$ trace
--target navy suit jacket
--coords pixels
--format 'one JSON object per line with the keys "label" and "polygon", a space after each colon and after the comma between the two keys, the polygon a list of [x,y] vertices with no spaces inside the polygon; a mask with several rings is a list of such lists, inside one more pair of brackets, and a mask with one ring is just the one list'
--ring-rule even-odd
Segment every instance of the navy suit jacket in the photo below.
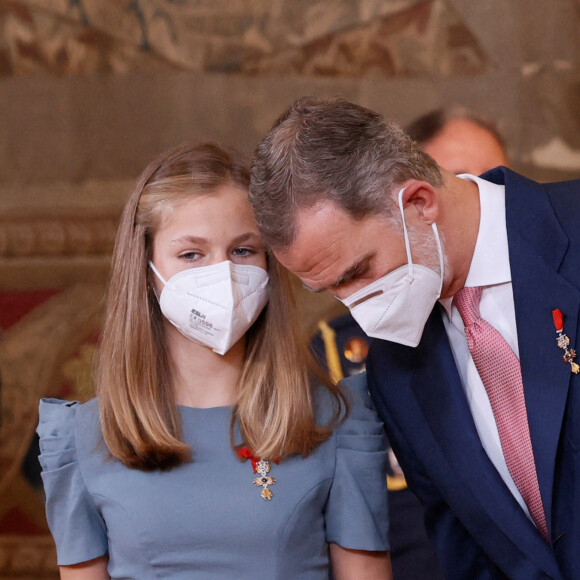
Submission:
{"label": "navy suit jacket", "polygon": [[580,579],[580,379],[562,359],[563,352],[557,345],[552,310],[559,308],[565,316],[564,331],[571,339],[570,347],[580,351],[579,321],[580,299],[580,180],[553,184],[536,184],[502,167],[483,175],[486,180],[506,185],[506,220],[519,348],[530,433],[551,543],[546,542],[522,511],[487,456],[478,436],[443,325],[440,304],[435,305],[417,349],[375,339],[367,360],[369,387],[393,448],[410,485],[425,506],[426,527],[436,547],[446,578],[467,580],[505,578],[521,580],[544,579]]}

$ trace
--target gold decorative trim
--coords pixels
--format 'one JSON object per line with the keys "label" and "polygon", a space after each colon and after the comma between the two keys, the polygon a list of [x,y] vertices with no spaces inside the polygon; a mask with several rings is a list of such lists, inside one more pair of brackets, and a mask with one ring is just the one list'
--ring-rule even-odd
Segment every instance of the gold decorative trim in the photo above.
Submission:
{"label": "gold decorative trim", "polygon": [[404,476],[400,475],[393,476],[387,475],[386,482],[387,480],[387,486],[388,490],[392,492],[407,489],[407,485],[406,480]]}
{"label": "gold decorative trim", "polygon": [[0,257],[13,258],[49,256],[108,254],[112,252],[119,219],[118,215],[100,215],[96,216],[82,215],[83,216],[47,217],[0,217]]}
{"label": "gold decorative trim", "polygon": [[77,284],[44,302],[3,333],[0,354],[0,367],[2,371],[2,423],[0,427],[0,497],[17,475],[35,429],[38,423],[38,402],[41,397],[54,394],[49,390],[60,377],[63,365],[73,357],[86,339],[100,328],[103,308],[104,284]]}
{"label": "gold decorative trim", "polygon": [[337,383],[344,378],[342,367],[336,341],[336,334],[335,332],[326,321],[322,320],[317,324],[324,344],[327,363],[330,378],[335,383]]}

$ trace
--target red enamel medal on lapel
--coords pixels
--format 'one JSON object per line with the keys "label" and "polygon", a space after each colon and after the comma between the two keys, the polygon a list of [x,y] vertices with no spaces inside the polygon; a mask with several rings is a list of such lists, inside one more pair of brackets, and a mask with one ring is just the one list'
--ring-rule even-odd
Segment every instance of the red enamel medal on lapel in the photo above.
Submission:
{"label": "red enamel medal on lapel", "polygon": [[569,348],[570,340],[568,336],[563,331],[563,315],[559,308],[552,311],[554,323],[557,334],[557,345],[564,350],[564,354],[562,355],[562,359],[565,363],[569,363],[571,367],[571,371],[575,374],[580,373],[580,365],[573,361],[576,357],[576,351]]}

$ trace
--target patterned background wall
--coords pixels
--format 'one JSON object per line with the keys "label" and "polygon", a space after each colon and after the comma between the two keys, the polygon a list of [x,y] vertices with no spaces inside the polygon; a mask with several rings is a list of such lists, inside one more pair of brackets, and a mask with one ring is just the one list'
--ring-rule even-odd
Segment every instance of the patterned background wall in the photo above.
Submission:
{"label": "patterned background wall", "polygon": [[[136,175],[154,154],[185,139],[213,139],[235,145],[249,155],[277,115],[294,99],[307,93],[322,96],[343,95],[404,124],[435,106],[462,104],[498,123],[506,138],[513,167],[544,181],[580,175],[580,0],[485,0],[166,0],[0,0],[0,360],[2,416],[0,456],[0,578],[51,578],[56,574],[52,542],[47,532],[34,457],[34,432],[38,397],[51,394],[84,399],[90,394],[90,362],[98,332],[109,258],[119,211]],[[333,307],[328,297],[301,298],[305,327]]]}
{"label": "patterned background wall", "polygon": [[442,0],[379,2],[318,1],[296,0],[292,2],[240,1],[183,1],[161,0],[122,2],[114,0],[82,0],[65,2],[32,1],[7,1],[2,12],[4,35],[1,70],[4,75],[36,74],[46,72],[57,75],[103,73],[122,74],[147,68],[151,72],[167,66],[189,71],[252,74],[276,73],[349,77],[479,73],[486,69],[486,59],[475,38],[453,7]]}

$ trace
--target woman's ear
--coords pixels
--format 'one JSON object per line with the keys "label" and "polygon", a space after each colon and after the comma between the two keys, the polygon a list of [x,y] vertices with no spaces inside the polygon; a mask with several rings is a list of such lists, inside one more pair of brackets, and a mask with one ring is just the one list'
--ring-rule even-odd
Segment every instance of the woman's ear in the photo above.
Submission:
{"label": "woman's ear", "polygon": [[437,192],[435,187],[425,181],[417,180],[409,180],[401,185],[405,188],[402,197],[403,208],[406,210],[412,206],[418,219],[423,221],[427,224],[430,225],[436,221],[439,211]]}

